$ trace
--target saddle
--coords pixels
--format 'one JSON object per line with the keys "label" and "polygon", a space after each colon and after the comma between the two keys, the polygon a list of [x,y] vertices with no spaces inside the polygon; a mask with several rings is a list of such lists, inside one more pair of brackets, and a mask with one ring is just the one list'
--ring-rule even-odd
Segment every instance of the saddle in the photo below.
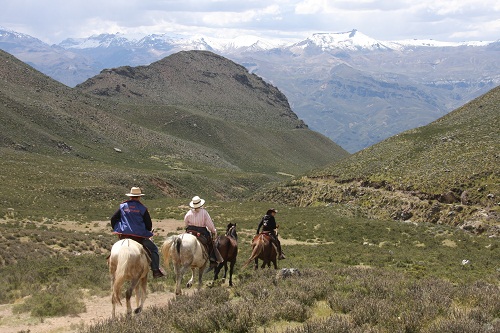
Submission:
{"label": "saddle", "polygon": [[152,255],[151,252],[147,247],[143,245],[143,242],[144,238],[131,235],[128,235],[118,234],[118,238],[121,240],[126,239],[130,239],[135,241],[142,245],[145,251],[149,261],[150,263],[152,259]]}
{"label": "saddle", "polygon": [[273,236],[272,236],[270,231],[262,231],[253,238],[255,239],[260,236],[263,236],[267,241],[271,243],[274,248],[275,248],[276,252],[278,252],[278,248],[275,240]]}
{"label": "saddle", "polygon": [[186,232],[196,237],[197,237],[198,241],[204,246],[207,253],[211,253],[211,252],[213,245],[211,240],[209,241],[206,236],[205,236],[201,233],[195,230],[189,229],[187,229]]}
{"label": "saddle", "polygon": [[261,236],[265,237],[268,241],[271,241],[273,237],[272,236],[270,232],[271,231],[263,231],[256,235],[256,237],[263,235]]}

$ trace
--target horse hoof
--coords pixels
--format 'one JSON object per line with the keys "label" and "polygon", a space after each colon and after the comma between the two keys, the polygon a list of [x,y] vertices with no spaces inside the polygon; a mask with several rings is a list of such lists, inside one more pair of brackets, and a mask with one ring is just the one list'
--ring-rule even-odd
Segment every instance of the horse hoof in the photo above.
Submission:
{"label": "horse hoof", "polygon": [[142,308],[138,308],[133,311],[135,312],[133,313],[138,314],[142,312]]}

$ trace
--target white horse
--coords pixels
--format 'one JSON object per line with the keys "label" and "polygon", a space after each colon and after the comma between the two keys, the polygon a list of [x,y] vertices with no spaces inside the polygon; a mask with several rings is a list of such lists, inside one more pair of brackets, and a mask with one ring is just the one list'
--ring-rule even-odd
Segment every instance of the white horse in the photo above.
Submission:
{"label": "white horse", "polygon": [[112,317],[115,318],[115,308],[117,303],[122,305],[120,300],[121,296],[121,288],[126,281],[130,281],[130,285],[126,292],[126,297],[127,315],[131,315],[132,311],[130,299],[135,289],[137,309],[133,312],[137,314],[141,312],[146,298],[147,286],[147,278],[150,267],[150,259],[145,250],[141,244],[131,239],[123,239],[116,242],[112,247],[110,256],[108,259],[109,272],[111,277],[112,297]]}
{"label": "white horse", "polygon": [[198,291],[201,287],[203,274],[206,266],[209,260],[208,254],[204,247],[195,236],[189,233],[183,233],[183,234],[171,236],[166,239],[161,248],[161,251],[163,255],[165,267],[168,267],[170,258],[174,267],[176,286],[175,295],[181,295],[181,284],[183,276],[188,269],[191,269],[192,274],[190,279],[185,286],[189,288],[193,285],[195,270],[198,269]]}

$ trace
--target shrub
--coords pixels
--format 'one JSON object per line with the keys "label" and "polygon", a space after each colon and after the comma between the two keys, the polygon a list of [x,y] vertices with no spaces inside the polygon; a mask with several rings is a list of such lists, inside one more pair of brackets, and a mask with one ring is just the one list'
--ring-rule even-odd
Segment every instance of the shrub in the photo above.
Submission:
{"label": "shrub", "polygon": [[85,305],[83,301],[83,292],[70,288],[63,284],[54,284],[48,288],[35,293],[30,297],[26,299],[24,303],[14,306],[13,310],[15,313],[30,312],[33,317],[48,317],[55,316],[76,315],[86,311]]}

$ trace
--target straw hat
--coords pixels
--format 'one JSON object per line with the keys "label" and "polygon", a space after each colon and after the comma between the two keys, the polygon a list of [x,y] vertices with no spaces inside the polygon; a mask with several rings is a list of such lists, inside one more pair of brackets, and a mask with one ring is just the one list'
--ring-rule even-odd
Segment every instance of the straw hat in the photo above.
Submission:
{"label": "straw hat", "polygon": [[190,207],[194,208],[198,208],[203,206],[205,202],[205,200],[200,198],[199,196],[194,196],[196,197],[193,197],[191,202],[189,204]]}
{"label": "straw hat", "polygon": [[144,196],[144,194],[142,194],[141,189],[138,187],[132,187],[130,191],[130,193],[126,193],[125,195],[131,197],[135,197]]}

